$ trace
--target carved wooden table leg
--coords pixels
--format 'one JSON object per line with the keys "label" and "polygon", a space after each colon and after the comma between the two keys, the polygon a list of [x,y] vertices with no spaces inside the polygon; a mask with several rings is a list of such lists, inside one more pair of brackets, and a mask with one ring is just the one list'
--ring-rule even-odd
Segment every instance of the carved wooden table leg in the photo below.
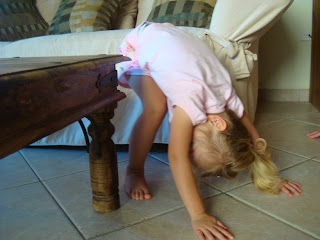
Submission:
{"label": "carved wooden table leg", "polygon": [[114,110],[118,104],[114,103],[91,114],[87,117],[91,122],[88,131],[92,139],[90,146],[89,159],[90,157],[90,167],[91,183],[93,198],[93,208],[99,212],[110,212],[120,207],[119,193],[118,184],[119,186],[118,176],[117,157],[115,147],[111,137],[114,132],[114,127],[110,121],[114,114]]}

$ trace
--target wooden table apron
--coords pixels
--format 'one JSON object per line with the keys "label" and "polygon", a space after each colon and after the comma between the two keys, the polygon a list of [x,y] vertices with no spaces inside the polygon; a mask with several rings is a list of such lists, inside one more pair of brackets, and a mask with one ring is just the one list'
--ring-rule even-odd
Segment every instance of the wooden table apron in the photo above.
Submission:
{"label": "wooden table apron", "polygon": [[92,192],[93,196],[93,206],[96,211],[105,212],[117,209],[120,205],[118,190],[118,175],[116,151],[111,137],[114,132],[114,128],[110,121],[113,116],[118,101],[125,98],[125,94],[117,90],[117,80],[115,68],[115,64],[129,59],[121,56],[106,56],[102,58],[74,63],[0,75],[0,109],[1,113],[0,124],[0,159],[50,134],[55,132],[84,117],[90,119],[89,133],[92,138],[89,155]]}

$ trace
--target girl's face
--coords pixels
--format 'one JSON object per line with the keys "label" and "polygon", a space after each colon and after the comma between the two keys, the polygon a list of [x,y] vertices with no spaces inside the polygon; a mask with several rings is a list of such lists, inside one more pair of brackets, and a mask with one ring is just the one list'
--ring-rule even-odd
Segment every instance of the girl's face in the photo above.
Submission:
{"label": "girl's face", "polygon": [[198,169],[202,172],[206,172],[209,171],[213,174],[218,171],[222,169],[225,164],[223,158],[219,149],[222,146],[214,144],[214,140],[218,139],[216,135],[221,134],[220,131],[225,130],[225,126],[224,121],[221,121],[221,118],[217,118],[212,115],[209,117],[207,122],[196,126],[193,132],[193,137],[192,142],[190,146],[189,155],[190,160],[193,166]]}
{"label": "girl's face", "polygon": [[197,141],[196,138],[191,144],[189,154],[189,158],[190,160],[192,165],[196,168],[202,171],[212,170],[212,172],[221,170],[221,169],[223,165],[220,160],[216,157],[213,157],[211,153],[202,146],[201,145],[201,141]]}

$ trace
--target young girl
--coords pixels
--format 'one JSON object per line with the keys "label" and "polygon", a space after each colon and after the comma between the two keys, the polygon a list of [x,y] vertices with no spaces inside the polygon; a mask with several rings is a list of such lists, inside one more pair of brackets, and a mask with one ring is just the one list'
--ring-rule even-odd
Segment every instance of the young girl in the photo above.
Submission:
{"label": "young girl", "polygon": [[125,181],[125,188],[128,195],[137,200],[150,199],[151,195],[144,177],[144,163],[156,133],[167,111],[169,111],[169,119],[171,123],[168,154],[170,167],[179,193],[191,218],[193,228],[200,239],[211,238],[215,237],[222,240],[234,238],[224,225],[214,217],[206,214],[203,204],[198,191],[193,169],[200,175],[220,175],[228,178],[235,177],[239,171],[247,168],[251,169],[253,182],[258,189],[276,194],[280,190],[291,196],[301,194],[300,185],[294,182],[285,181],[280,178],[274,164],[270,161],[265,140],[261,139],[257,131],[249,119],[240,100],[232,87],[230,77],[227,71],[217,59],[210,48],[201,40],[168,23],[161,24],[144,22],[126,36],[120,48],[120,52],[124,55],[130,57],[132,61],[120,63],[119,85],[126,87],[131,87],[142,101],[144,111],[135,124],[131,134],[129,153],[129,163],[127,167]]}

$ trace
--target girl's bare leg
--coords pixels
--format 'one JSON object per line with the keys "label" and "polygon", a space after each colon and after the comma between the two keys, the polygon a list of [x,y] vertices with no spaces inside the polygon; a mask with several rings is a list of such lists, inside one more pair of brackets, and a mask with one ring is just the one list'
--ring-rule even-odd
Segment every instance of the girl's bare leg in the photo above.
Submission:
{"label": "girl's bare leg", "polygon": [[160,89],[151,77],[147,76],[130,76],[129,84],[141,100],[143,107],[143,112],[136,122],[130,136],[129,157],[129,162],[126,173],[125,182],[125,189],[130,197],[136,200],[150,199],[151,197],[144,175],[144,164],[148,153],[151,147],[157,131],[167,111],[166,98]]}

